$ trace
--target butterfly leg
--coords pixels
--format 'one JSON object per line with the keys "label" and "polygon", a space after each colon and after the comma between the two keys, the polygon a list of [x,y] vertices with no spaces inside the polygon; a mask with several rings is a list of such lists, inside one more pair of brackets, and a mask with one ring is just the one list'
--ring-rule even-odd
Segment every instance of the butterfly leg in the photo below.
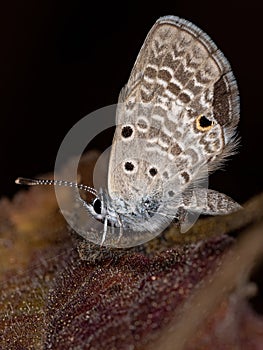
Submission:
{"label": "butterfly leg", "polygon": [[102,239],[100,245],[101,246],[103,246],[104,242],[106,238],[107,231],[108,225],[107,227],[108,221],[107,217],[105,217],[104,223],[103,234]]}
{"label": "butterfly leg", "polygon": [[119,226],[119,235],[117,243],[119,243],[122,237],[123,233],[123,228],[122,223],[119,217],[117,217],[117,219]]}

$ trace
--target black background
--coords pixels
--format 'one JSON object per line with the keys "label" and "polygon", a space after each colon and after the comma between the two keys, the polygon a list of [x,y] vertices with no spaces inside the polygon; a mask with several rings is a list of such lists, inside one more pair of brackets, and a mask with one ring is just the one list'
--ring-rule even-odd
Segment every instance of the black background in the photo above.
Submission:
{"label": "black background", "polygon": [[[262,2],[252,0],[248,2],[230,1],[163,1],[159,2],[127,1],[121,4],[83,1],[29,0],[25,2],[16,0],[0,6],[0,33],[1,37],[0,66],[0,118],[1,123],[0,146],[1,182],[0,195],[11,196],[21,188],[13,183],[17,176],[31,177],[53,170],[56,154],[61,142],[69,129],[80,119],[94,110],[117,102],[119,91],[127,81],[134,62],[147,33],[158,17],[165,15],[175,15],[188,19],[207,32],[230,61],[239,86],[241,98],[241,116],[239,131],[242,138],[240,152],[229,161],[225,167],[225,171],[217,171],[210,179],[210,187],[226,193],[242,203],[253,195],[261,191],[263,174],[262,162],[263,116],[261,105],[263,101],[262,76]],[[104,147],[104,138],[99,142],[98,147]]]}

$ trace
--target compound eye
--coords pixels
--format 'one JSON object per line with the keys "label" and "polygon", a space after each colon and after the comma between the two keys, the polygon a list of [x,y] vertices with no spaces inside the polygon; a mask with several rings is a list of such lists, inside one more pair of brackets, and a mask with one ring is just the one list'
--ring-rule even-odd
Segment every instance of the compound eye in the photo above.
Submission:
{"label": "compound eye", "polygon": [[92,205],[93,207],[95,212],[100,215],[101,213],[102,208],[101,204],[101,200],[99,198],[95,198],[93,202],[92,201]]}

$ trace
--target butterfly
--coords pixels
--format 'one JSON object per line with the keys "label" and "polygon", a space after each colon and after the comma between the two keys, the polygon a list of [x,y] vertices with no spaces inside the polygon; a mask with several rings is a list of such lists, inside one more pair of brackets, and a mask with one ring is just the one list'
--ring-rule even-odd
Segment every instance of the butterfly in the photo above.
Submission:
{"label": "butterfly", "polygon": [[107,184],[106,188],[95,189],[84,185],[66,181],[18,178],[16,182],[20,184],[35,185],[44,185],[48,184],[73,187],[90,192],[94,198],[90,203],[80,199],[87,214],[102,225],[97,229],[93,224],[85,230],[93,232],[92,238],[88,233],[84,234],[85,238],[100,244],[121,247],[134,246],[151,239],[160,233],[172,222],[176,220],[181,225],[183,233],[192,225],[200,214],[223,215],[238,210],[241,206],[225,194],[207,188],[209,173],[219,168],[227,157],[235,153],[238,142],[235,131],[239,120],[239,97],[237,84],[228,61],[210,38],[200,29],[186,20],[173,16],[166,16],[158,19],[148,34],[136,60],[127,84],[120,93],[116,113],[116,128],[110,153]]}

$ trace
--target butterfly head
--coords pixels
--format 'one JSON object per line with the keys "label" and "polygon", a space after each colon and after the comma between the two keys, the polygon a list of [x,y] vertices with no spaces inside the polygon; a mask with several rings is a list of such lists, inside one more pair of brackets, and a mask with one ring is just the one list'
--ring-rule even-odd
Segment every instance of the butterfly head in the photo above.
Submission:
{"label": "butterfly head", "polygon": [[132,200],[128,201],[118,197],[110,197],[108,193],[105,189],[100,189],[95,198],[89,203],[82,200],[82,203],[93,217],[108,226],[118,227],[124,229],[126,228],[131,229],[135,229],[141,231],[145,230],[145,223],[152,218],[157,213],[161,203],[160,199],[151,195],[143,196],[137,201]]}

